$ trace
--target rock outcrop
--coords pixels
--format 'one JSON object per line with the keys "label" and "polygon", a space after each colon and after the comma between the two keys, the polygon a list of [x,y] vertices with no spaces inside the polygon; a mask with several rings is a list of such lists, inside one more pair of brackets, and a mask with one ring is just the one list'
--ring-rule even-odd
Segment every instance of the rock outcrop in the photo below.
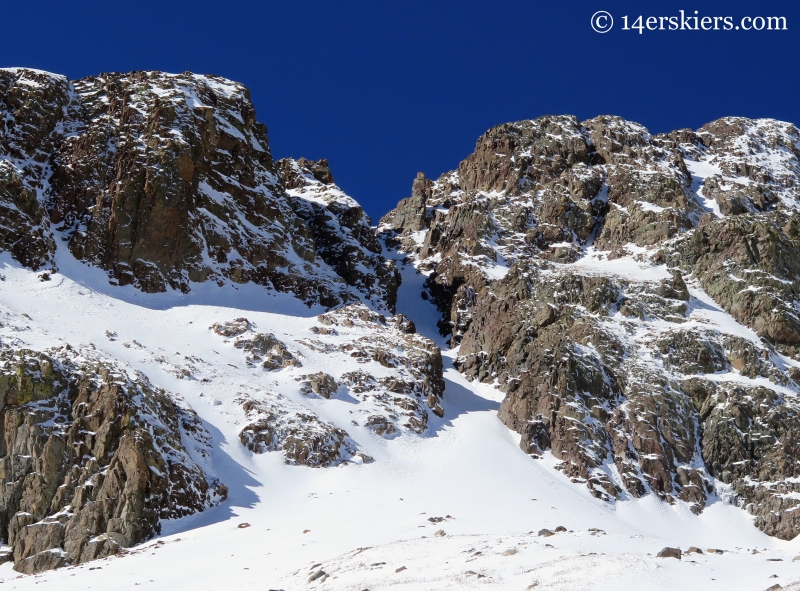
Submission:
{"label": "rock outcrop", "polygon": [[160,520],[177,518],[204,510],[226,497],[227,488],[207,475],[199,464],[208,454],[210,437],[195,413],[173,395],[152,386],[144,376],[131,371],[98,353],[76,351],[68,346],[43,353],[4,345],[0,351],[0,473],[4,486],[0,499],[0,535],[13,550],[14,569],[28,574],[108,556],[160,533]]}
{"label": "rock outcrop", "polygon": [[324,326],[339,327],[334,336],[329,329],[318,329],[316,339],[303,339],[305,344],[322,350],[342,352],[358,364],[360,368],[341,373],[340,380],[353,396],[367,404],[365,424],[379,435],[391,435],[402,430],[423,433],[428,427],[428,415],[424,405],[434,414],[441,417],[445,414],[441,404],[444,394],[444,384],[441,351],[431,340],[409,331],[408,322],[401,314],[387,319],[359,304],[352,304],[317,317]]}
{"label": "rock outcrop", "polygon": [[381,247],[371,226],[371,220],[356,201],[342,192],[335,184],[327,160],[311,161],[301,158],[299,160],[283,159],[277,162],[291,206],[299,217],[306,223],[313,234],[317,255],[366,301],[393,311],[395,307],[400,278],[393,261],[386,260],[381,254]]}
{"label": "rock outcrop", "polygon": [[371,461],[369,457],[357,451],[357,446],[346,431],[320,418],[306,409],[291,402],[279,394],[268,391],[257,400],[244,396],[239,399],[246,416],[246,423],[240,433],[240,442],[251,451],[258,454],[273,451],[281,451],[286,463],[290,465],[300,465],[318,468],[338,465],[356,458]]}
{"label": "rock outcrop", "polygon": [[458,368],[472,379],[499,384],[507,393],[498,415],[521,436],[521,448],[536,456],[548,451],[561,461],[558,468],[605,500],[654,494],[668,502],[685,502],[696,514],[703,510],[712,494],[729,496],[753,514],[758,528],[787,540],[800,533],[796,496],[800,359],[800,277],[797,262],[800,258],[800,132],[792,125],[771,120],[723,119],[699,129],[652,136],[640,125],[606,115],[582,122],[564,115],[502,125],[487,132],[457,170],[432,181],[418,175],[409,198],[382,219],[378,231],[390,247],[402,249],[427,276],[425,293],[442,311],[441,329],[459,349]]}
{"label": "rock outcrop", "polygon": [[155,72],[110,73],[71,82],[60,76],[24,69],[2,69],[0,77],[0,248],[30,268],[55,267],[55,243],[63,240],[75,258],[107,271],[112,284],[132,285],[146,292],[189,291],[194,282],[256,283],[273,290],[295,294],[305,302],[332,306],[361,299],[392,312],[398,283],[396,269],[382,257],[363,210],[333,184],[328,168],[305,160],[273,162],[264,125],[258,123],[246,87],[219,77]]}
{"label": "rock outcrop", "polygon": [[239,436],[242,444],[254,453],[281,452],[286,464],[322,467],[368,462],[370,458],[361,452],[357,437],[350,436],[351,429],[324,417],[326,401],[347,400],[352,404],[350,425],[367,429],[367,436],[392,437],[406,434],[423,434],[429,430],[430,413],[443,418],[444,383],[441,351],[432,341],[415,333],[413,323],[401,315],[387,318],[362,304],[350,304],[318,316],[310,327],[308,336],[287,335],[280,340],[271,333],[259,333],[256,324],[243,317],[213,324],[210,329],[232,347],[243,350],[247,367],[263,377],[263,372],[275,372],[276,384],[294,383],[295,387],[276,390],[240,391],[235,399],[242,417]]}

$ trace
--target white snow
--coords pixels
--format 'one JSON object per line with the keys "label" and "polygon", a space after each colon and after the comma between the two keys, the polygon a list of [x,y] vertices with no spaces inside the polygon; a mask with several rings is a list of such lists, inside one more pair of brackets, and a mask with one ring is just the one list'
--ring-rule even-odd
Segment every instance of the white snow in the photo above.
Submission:
{"label": "white snow", "polygon": [[[608,253],[596,250],[593,246],[586,249],[586,254],[574,263],[555,265],[556,269],[574,269],[586,274],[603,276],[604,275],[618,276],[635,281],[661,281],[671,277],[665,265],[653,265],[634,256],[626,256],[614,259],[608,259]],[[631,244],[625,246],[628,251],[638,254],[646,250]]]}
{"label": "white snow", "polygon": [[[387,441],[349,423],[356,405],[345,399],[302,399],[293,376],[323,369],[333,374],[347,367],[341,360],[302,346],[297,337],[307,335],[321,309],[310,309],[288,296],[267,295],[257,286],[200,287],[189,294],[143,294],[130,287],[111,287],[104,272],[81,265],[60,248],[57,272],[48,283],[1,255],[0,312],[3,316],[0,336],[38,349],[65,342],[98,349],[147,374],[153,383],[181,395],[196,410],[213,436],[211,467],[230,492],[228,500],[207,512],[163,524],[163,536],[132,550],[131,554],[21,578],[8,564],[0,566],[0,580],[7,589],[57,588],[61,591],[131,589],[209,590],[224,589],[326,589],[331,590],[524,589],[537,582],[537,589],[762,589],[800,576],[791,559],[800,549],[800,542],[782,542],[755,530],[746,512],[717,500],[696,517],[681,503],[671,506],[651,497],[609,505],[599,501],[553,468],[556,460],[550,455],[535,461],[518,449],[519,436],[505,428],[496,416],[503,394],[489,386],[469,383],[451,365],[457,351],[445,351],[445,419],[431,418],[429,431],[423,436],[408,434]],[[321,469],[286,466],[277,452],[254,456],[238,442],[240,414],[233,400],[237,393],[275,391],[347,430],[375,463]],[[267,372],[244,368],[240,351],[208,330],[209,324],[244,316],[302,353],[304,368]],[[419,332],[446,346],[436,329],[437,311],[420,297],[424,278],[408,263],[398,262],[403,278],[397,309],[415,322]],[[619,274],[642,280],[668,278],[665,267],[647,265],[628,257],[611,261],[590,254],[574,264],[590,272]],[[685,556],[683,561],[654,558],[664,546],[723,548],[726,553]],[[690,318],[702,316],[719,324],[728,321],[695,289]],[[545,538],[536,536],[537,530],[563,525],[569,531]],[[182,380],[177,369],[193,364],[192,378]],[[308,583],[310,574],[322,569],[329,575]],[[402,262],[402,253],[384,253]],[[117,333],[112,342],[104,332]]]}
{"label": "white snow", "polygon": [[687,159],[685,161],[686,165],[692,176],[693,182],[692,187],[701,202],[707,210],[713,212],[716,216],[720,218],[724,217],[721,212],[719,205],[714,199],[708,198],[703,195],[703,188],[706,178],[713,175],[722,175],[721,169],[717,166],[708,161],[698,161]]}

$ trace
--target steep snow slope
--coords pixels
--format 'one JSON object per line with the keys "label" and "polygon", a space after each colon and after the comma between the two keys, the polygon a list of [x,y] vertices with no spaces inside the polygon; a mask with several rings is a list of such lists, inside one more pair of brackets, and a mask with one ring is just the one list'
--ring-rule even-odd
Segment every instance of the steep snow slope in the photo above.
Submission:
{"label": "steep snow slope", "polygon": [[[131,288],[116,288],[109,296],[104,272],[76,266],[70,277],[68,260],[48,283],[6,258],[0,288],[0,304],[5,312],[0,336],[40,347],[64,341],[107,352],[148,374],[153,383],[180,394],[196,409],[212,436],[212,470],[229,488],[228,502],[200,514],[164,523],[162,537],[114,558],[21,579],[7,564],[0,567],[0,576],[8,588],[111,589],[217,589],[235,586],[274,589],[442,589],[471,588],[524,589],[537,582],[538,588],[655,589],[690,588],[759,589],[800,576],[791,559],[800,544],[775,540],[754,529],[746,513],[717,499],[698,517],[680,503],[670,507],[652,496],[610,505],[597,500],[553,468],[555,461],[549,453],[536,462],[518,448],[519,438],[496,419],[501,394],[489,386],[468,383],[452,367],[453,350],[445,358],[444,418],[431,415],[428,433],[386,439],[350,422],[361,401],[303,397],[295,375],[330,366],[331,355],[303,349],[303,367],[270,372],[245,367],[242,353],[207,328],[213,323],[241,317],[297,347],[297,337],[314,325],[317,310],[247,293],[246,285],[233,293],[186,294],[178,307],[168,294],[143,294]],[[312,410],[325,420],[347,429],[361,451],[376,460],[368,464],[348,463],[330,470],[286,465],[280,453],[253,454],[238,442],[243,415],[236,394],[270,389]],[[425,333],[435,337],[436,311],[419,297],[424,277],[400,262],[403,280],[397,307]],[[705,553],[680,560],[654,558],[662,546],[701,547]],[[535,535],[542,528],[554,530],[560,525],[569,530],[547,538]],[[722,548],[723,554],[708,554],[707,548]]]}

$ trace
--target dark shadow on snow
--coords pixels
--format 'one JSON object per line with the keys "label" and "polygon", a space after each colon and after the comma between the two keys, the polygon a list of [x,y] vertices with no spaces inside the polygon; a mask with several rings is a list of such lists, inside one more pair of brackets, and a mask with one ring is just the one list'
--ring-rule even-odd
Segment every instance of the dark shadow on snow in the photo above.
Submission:
{"label": "dark shadow on snow", "polygon": [[449,358],[443,358],[444,366],[445,391],[441,403],[444,410],[444,417],[440,418],[429,412],[429,418],[428,429],[422,437],[436,437],[442,429],[453,427],[453,420],[466,413],[490,411],[496,413],[500,406],[499,402],[483,398],[472,391],[448,378],[448,370],[457,371]]}
{"label": "dark shadow on snow", "polygon": [[236,516],[235,508],[252,508],[260,501],[260,497],[253,488],[262,487],[262,483],[255,479],[252,473],[232,458],[221,446],[228,441],[219,430],[211,424],[203,420],[203,424],[210,434],[215,444],[211,448],[211,464],[216,475],[225,474],[224,478],[220,476],[220,482],[228,487],[228,497],[217,506],[198,513],[173,520],[162,521],[161,537],[185,532],[229,520]]}

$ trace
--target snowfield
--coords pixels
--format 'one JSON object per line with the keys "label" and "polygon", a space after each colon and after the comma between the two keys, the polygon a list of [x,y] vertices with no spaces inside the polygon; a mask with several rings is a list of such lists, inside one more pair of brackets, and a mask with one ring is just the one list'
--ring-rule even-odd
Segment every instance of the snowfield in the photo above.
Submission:
{"label": "snowfield", "polygon": [[[747,513],[717,498],[697,517],[681,502],[671,506],[651,497],[605,504],[553,468],[557,461],[548,453],[536,461],[518,449],[519,436],[502,425],[495,415],[504,394],[490,387],[466,381],[451,365],[457,351],[446,349],[434,326],[439,314],[419,296],[424,277],[405,263],[397,310],[415,321],[418,331],[441,345],[445,356],[444,419],[429,413],[428,429],[422,436],[406,432],[386,439],[353,422],[362,403],[348,396],[308,397],[299,392],[296,376],[322,370],[336,374],[352,369],[343,359],[302,345],[322,308],[309,308],[290,296],[268,294],[262,287],[197,285],[192,293],[144,294],[130,287],[110,287],[105,273],[72,260],[66,249],[59,249],[59,272],[46,281],[3,255],[0,271],[0,339],[38,349],[69,342],[74,348],[97,349],[146,374],[154,384],[180,395],[196,410],[212,436],[213,452],[203,468],[229,487],[228,501],[203,513],[163,523],[162,536],[115,557],[32,576],[18,575],[9,562],[0,568],[3,589],[115,590],[136,588],[203,591],[225,589],[415,590],[464,589],[591,589],[638,590],[679,589],[762,590],[779,583],[785,590],[800,577],[800,541],[785,542],[765,535],[753,527]],[[371,462],[350,461],[328,469],[286,465],[279,452],[252,454],[238,440],[245,414],[235,399],[243,393],[258,396],[269,390],[346,430]],[[208,329],[213,323],[229,321],[244,316],[262,332],[271,332],[301,356],[303,367],[270,372],[246,366],[242,351]],[[739,325],[707,302],[705,319],[733,330]],[[665,545],[683,549],[683,560],[655,557]],[[635,266],[611,261],[598,272],[634,272]],[[642,271],[660,276],[660,267]],[[703,553],[684,553],[694,545]],[[708,297],[692,288],[695,299]]]}

